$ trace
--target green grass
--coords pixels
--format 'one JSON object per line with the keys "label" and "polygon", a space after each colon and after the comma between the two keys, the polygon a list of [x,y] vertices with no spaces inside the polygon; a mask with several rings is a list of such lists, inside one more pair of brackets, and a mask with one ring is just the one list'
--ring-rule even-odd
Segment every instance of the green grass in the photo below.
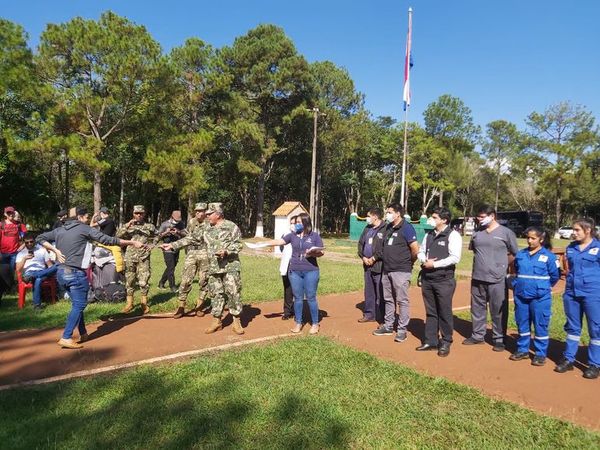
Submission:
{"label": "green grass", "polygon": [[254,448],[259,449],[316,448],[597,448],[600,444],[600,435],[568,423],[540,415],[513,404],[488,398],[471,388],[419,374],[412,370],[336,344],[324,338],[304,338],[284,340],[268,346],[226,352],[170,365],[142,367],[115,374],[0,392],[0,441],[3,447],[12,449],[49,448]]}
{"label": "green grass", "polygon": [[[566,338],[566,334],[564,331],[564,326],[566,318],[564,311],[562,300],[562,295],[553,295],[552,302],[552,315],[549,327],[549,336],[553,339],[564,342]],[[508,329],[517,330],[517,327],[514,316],[514,303],[509,303],[509,316]],[[587,324],[584,318],[581,339],[581,344],[586,346],[589,342],[589,336],[587,330]],[[458,317],[470,321],[471,319],[470,312],[468,309],[454,313]],[[490,322],[490,318],[488,313],[488,322]]]}
{"label": "green grass", "polygon": [[[283,289],[279,267],[279,259],[271,257],[249,256],[242,254],[242,298],[245,303],[254,303],[279,299],[283,297]],[[63,326],[70,307],[70,302],[62,300],[53,305],[49,305],[41,312],[34,312],[31,306],[31,292],[28,292],[26,306],[23,310],[18,310],[16,295],[6,295],[0,309],[0,331],[34,328],[58,327]],[[319,262],[321,269],[321,279],[319,285],[319,294],[356,291],[363,288],[363,271],[359,263],[333,261],[322,258]],[[177,294],[166,291],[158,291],[157,285],[165,266],[161,252],[155,250],[151,257],[152,273],[149,300],[152,313],[173,312],[177,305]],[[123,303],[117,304],[91,303],[86,309],[85,314],[88,323],[98,320],[103,316],[117,313],[122,309]],[[198,294],[198,287],[196,282],[187,300],[190,306],[194,305]],[[183,267],[183,252],[177,267],[176,281],[180,280],[180,273]],[[136,303],[139,303],[139,291],[136,295]]]}

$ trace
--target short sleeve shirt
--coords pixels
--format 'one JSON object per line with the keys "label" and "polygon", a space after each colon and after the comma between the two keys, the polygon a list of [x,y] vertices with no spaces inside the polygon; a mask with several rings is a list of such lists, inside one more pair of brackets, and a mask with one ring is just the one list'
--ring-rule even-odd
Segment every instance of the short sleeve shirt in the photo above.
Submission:
{"label": "short sleeve shirt", "polygon": [[317,259],[316,257],[306,257],[306,252],[312,247],[323,247],[323,242],[319,234],[312,232],[311,233],[302,237],[293,233],[289,233],[282,238],[287,243],[291,244],[292,248],[292,255],[290,260],[289,271],[308,271],[319,270]]}
{"label": "short sleeve shirt", "polygon": [[[34,248],[34,257],[26,261],[23,268],[23,272],[31,271],[37,271],[45,269],[47,265],[45,264],[50,260],[50,256],[46,249],[39,245]],[[17,263],[21,262],[28,254],[28,248],[24,248],[17,254],[16,261]]]}
{"label": "short sleeve shirt", "polygon": [[501,225],[490,232],[483,230],[475,232],[468,247],[474,252],[473,271],[471,279],[491,283],[497,283],[505,279],[508,267],[508,254],[515,255],[518,251],[516,236],[513,231]]}

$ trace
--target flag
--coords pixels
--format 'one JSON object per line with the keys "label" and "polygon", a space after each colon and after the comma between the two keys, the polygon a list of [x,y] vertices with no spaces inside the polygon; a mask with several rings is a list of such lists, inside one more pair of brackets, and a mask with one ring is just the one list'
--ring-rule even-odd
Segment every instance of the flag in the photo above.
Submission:
{"label": "flag", "polygon": [[410,85],[410,70],[413,65],[412,53],[411,49],[412,41],[412,8],[409,8],[409,17],[407,38],[406,47],[405,61],[404,80],[403,99],[404,105],[404,112],[410,105],[411,98]]}

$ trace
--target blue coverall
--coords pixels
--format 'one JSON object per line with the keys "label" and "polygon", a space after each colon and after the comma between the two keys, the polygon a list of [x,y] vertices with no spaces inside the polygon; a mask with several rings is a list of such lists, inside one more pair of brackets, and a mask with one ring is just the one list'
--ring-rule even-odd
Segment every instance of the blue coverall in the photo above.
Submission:
{"label": "blue coverall", "polygon": [[515,319],[518,327],[519,337],[517,341],[517,352],[528,353],[530,345],[531,331],[531,326],[533,322],[534,332],[534,348],[536,356],[546,357],[549,341],[548,328],[550,320],[552,307],[551,290],[560,277],[559,263],[555,255],[549,250],[543,247],[531,256],[528,248],[519,251],[515,257],[516,278],[513,283],[515,310]]}
{"label": "blue coverall", "polygon": [[590,365],[600,367],[600,240],[595,239],[581,251],[578,242],[574,242],[567,247],[566,254],[569,270],[566,280],[566,286],[563,299],[566,321],[564,329],[567,334],[564,356],[569,362],[573,362],[577,353],[582,327],[582,317],[585,312],[587,320],[590,343],[588,349],[588,361]]}

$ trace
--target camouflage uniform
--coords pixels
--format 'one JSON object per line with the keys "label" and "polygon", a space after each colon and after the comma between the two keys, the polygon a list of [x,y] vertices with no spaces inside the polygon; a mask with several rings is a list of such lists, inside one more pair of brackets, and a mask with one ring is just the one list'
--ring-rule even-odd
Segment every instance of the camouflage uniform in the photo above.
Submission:
{"label": "camouflage uniform", "polygon": [[[192,218],[188,224],[186,236],[171,244],[174,250],[177,250],[185,247],[187,252],[178,293],[178,298],[184,305],[191,290],[194,278],[198,275],[199,285],[199,297],[197,305],[204,304],[208,291],[208,256],[206,242],[204,238],[204,232],[210,226],[205,222],[200,223],[196,218]],[[198,203],[195,210],[206,209],[206,203]]]}
{"label": "camouflage uniform", "polygon": [[[239,253],[242,249],[241,232],[237,225],[230,221],[225,220],[218,225],[208,227],[204,233],[204,237],[207,243],[209,259],[209,273],[208,286],[212,303],[212,315],[216,318],[221,318],[226,303],[232,316],[239,316],[242,310],[241,293],[241,264],[239,258]],[[219,258],[214,254],[221,250],[226,250],[226,254],[223,258]]]}
{"label": "camouflage uniform", "polygon": [[[127,295],[132,296],[135,290],[136,280],[142,295],[147,297],[149,289],[149,282],[151,275],[150,256],[151,252],[151,248],[141,248],[129,247],[125,254],[125,271]],[[153,245],[157,243],[156,231],[155,226],[150,223],[142,223],[129,226],[125,225],[120,228],[117,232],[117,237],[123,239],[127,239]]]}

